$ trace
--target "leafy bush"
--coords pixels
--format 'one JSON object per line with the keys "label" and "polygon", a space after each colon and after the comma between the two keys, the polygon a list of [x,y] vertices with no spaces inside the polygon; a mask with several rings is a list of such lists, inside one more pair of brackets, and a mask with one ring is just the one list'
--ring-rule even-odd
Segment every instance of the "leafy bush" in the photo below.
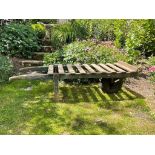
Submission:
{"label": "leafy bush", "polygon": [[112,63],[121,60],[126,61],[128,60],[126,55],[123,53],[114,48],[109,48],[104,46],[100,44],[97,44],[91,41],[77,41],[65,46],[64,46],[62,50],[58,50],[54,53],[46,55],[44,59],[45,63],[46,64],[57,63],[61,63],[65,64],[70,63],[68,64],[81,63],[89,63],[87,64],[96,63],[108,63],[106,62]]}
{"label": "leafy bush", "polygon": [[42,39],[43,38],[45,37],[45,32],[46,34],[45,27],[43,24],[33,24],[31,25],[34,30],[35,31],[36,31],[38,38]]}
{"label": "leafy bush", "polygon": [[0,35],[0,53],[3,54],[14,56],[14,55],[19,56],[27,57],[31,56],[31,55],[33,51],[37,51],[40,47],[37,41],[38,40],[36,32],[34,31],[30,25],[18,24],[10,24],[5,26],[4,26],[2,31]]}
{"label": "leafy bush", "polygon": [[115,38],[114,33],[114,20],[106,19],[103,20],[103,19],[99,20],[92,20],[92,37],[100,40],[107,41],[111,40],[112,42]]}
{"label": "leafy bush", "polygon": [[1,56],[0,54],[0,82],[4,82],[4,81],[8,80],[9,76],[11,75],[12,69],[13,67],[11,62],[8,57],[4,56]]}
{"label": "leafy bush", "polygon": [[60,48],[67,43],[69,43],[75,40],[75,31],[74,31],[72,26],[70,22],[66,23],[57,25],[54,27],[52,27],[51,34],[51,42],[53,47],[56,48]]}
{"label": "leafy bush", "polygon": [[37,24],[39,22],[46,24],[56,24],[57,23],[57,19],[32,19],[28,21],[33,24]]}
{"label": "leafy bush", "polygon": [[130,27],[129,31],[127,35],[126,44],[126,49],[127,51],[134,50],[140,50],[143,54],[148,55],[154,52],[155,50],[155,25],[154,21],[149,19],[150,20],[131,20],[130,23]]}
{"label": "leafy bush", "polygon": [[53,28],[52,29],[51,37],[52,45],[53,46],[56,48],[60,48],[67,43],[69,43],[75,41],[76,39],[83,40],[87,39],[94,38],[101,40],[114,40],[114,31],[113,20],[92,20],[88,19],[88,20],[79,19],[77,20],[72,20],[69,22],[62,24],[57,25]]}
{"label": "leafy bush", "polygon": [[155,66],[155,56],[151,56],[150,58],[149,56],[148,63],[150,66]]}
{"label": "leafy bush", "polygon": [[115,42],[114,42],[116,47],[121,48],[123,48],[125,45],[125,43],[128,31],[128,20],[120,19],[118,19],[114,21],[114,30],[115,38]]}
{"label": "leafy bush", "polygon": [[81,40],[91,38],[92,34],[92,20],[87,19],[83,20],[84,19],[80,19],[76,20],[73,20],[71,21],[74,33],[76,34],[76,38],[77,38]]}

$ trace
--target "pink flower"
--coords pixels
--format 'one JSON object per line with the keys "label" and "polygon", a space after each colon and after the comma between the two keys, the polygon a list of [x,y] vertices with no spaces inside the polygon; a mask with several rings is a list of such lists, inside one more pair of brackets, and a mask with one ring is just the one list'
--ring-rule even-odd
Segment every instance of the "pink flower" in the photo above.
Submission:
{"label": "pink flower", "polygon": [[153,66],[149,68],[149,72],[155,72],[155,66]]}

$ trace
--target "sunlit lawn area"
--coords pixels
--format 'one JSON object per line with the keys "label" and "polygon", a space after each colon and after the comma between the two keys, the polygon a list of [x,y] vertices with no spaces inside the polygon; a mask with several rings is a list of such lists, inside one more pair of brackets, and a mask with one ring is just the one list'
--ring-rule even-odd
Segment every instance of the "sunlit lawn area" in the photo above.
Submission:
{"label": "sunlit lawn area", "polygon": [[124,87],[120,92],[116,94],[110,95],[103,93],[97,84],[85,85],[72,85],[61,83],[60,86],[60,90],[59,101],[56,102],[53,97],[53,85],[52,81],[16,81],[9,84],[2,84],[0,87],[0,134],[155,134],[155,119],[152,114],[151,110],[147,105],[143,97]]}

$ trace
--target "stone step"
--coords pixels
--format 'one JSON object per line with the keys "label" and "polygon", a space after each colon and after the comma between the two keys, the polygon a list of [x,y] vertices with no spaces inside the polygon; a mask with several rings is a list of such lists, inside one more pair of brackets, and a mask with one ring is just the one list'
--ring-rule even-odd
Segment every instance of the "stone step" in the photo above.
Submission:
{"label": "stone step", "polygon": [[39,52],[34,52],[32,56],[32,59],[37,60],[43,60],[44,56],[44,55],[49,54],[51,53]]}
{"label": "stone step", "polygon": [[42,46],[41,49],[41,51],[48,52],[50,52],[54,51],[53,47],[51,46]]}
{"label": "stone step", "polygon": [[43,61],[35,60],[23,60],[20,62],[23,67],[27,67],[36,66],[42,66],[43,65]]}

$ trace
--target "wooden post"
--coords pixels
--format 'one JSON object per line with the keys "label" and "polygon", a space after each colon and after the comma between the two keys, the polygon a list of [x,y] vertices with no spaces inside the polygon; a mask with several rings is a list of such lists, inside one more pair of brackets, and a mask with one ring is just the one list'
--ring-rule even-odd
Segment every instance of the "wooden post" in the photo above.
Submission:
{"label": "wooden post", "polygon": [[56,98],[58,94],[58,91],[59,87],[58,89],[59,79],[58,74],[54,74],[53,78],[54,84],[54,94]]}

